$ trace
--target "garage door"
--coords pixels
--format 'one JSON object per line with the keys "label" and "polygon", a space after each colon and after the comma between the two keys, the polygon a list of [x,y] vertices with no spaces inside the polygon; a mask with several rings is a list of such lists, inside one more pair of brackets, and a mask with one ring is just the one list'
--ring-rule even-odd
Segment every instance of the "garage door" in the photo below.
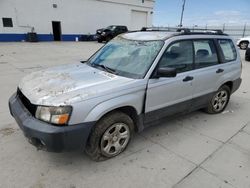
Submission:
{"label": "garage door", "polygon": [[132,10],[131,15],[131,28],[129,29],[134,30],[138,30],[142,28],[142,27],[146,27],[147,25],[147,12],[142,11],[138,11]]}

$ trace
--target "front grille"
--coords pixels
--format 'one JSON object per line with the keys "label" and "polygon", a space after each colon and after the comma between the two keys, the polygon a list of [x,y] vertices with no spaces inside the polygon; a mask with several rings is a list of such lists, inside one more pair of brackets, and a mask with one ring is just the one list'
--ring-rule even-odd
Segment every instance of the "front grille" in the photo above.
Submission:
{"label": "front grille", "polygon": [[34,117],[36,112],[37,106],[31,103],[28,99],[28,98],[25,97],[19,88],[17,90],[17,96],[20,100],[22,103],[30,113],[31,113]]}

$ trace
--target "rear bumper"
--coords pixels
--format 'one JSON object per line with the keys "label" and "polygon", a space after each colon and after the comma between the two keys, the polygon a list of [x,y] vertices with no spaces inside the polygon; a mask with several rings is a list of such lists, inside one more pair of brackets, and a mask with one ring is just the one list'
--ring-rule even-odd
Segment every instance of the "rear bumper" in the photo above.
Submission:
{"label": "rear bumper", "polygon": [[9,107],[11,115],[13,116],[26,137],[27,137],[32,144],[42,149],[55,152],[68,151],[79,149],[84,149],[92,127],[96,122],[91,122],[74,125],[72,125],[61,127],[54,126],[48,123],[39,120],[33,117],[18,98],[15,93],[9,100]]}
{"label": "rear bumper", "polygon": [[243,79],[239,78],[233,81],[232,89],[231,93],[233,93],[237,90],[238,90],[241,84],[242,80]]}

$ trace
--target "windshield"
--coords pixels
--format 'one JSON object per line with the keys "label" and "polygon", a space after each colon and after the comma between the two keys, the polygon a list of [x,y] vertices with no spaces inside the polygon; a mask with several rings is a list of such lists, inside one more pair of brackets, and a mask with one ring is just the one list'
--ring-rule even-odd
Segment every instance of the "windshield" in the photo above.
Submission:
{"label": "windshield", "polygon": [[106,71],[122,76],[132,78],[139,79],[144,77],[157,55],[162,47],[164,43],[163,41],[135,41],[124,39],[121,37],[117,37],[116,39],[109,42],[102,48],[90,59],[88,63],[92,66],[99,67]]}
{"label": "windshield", "polygon": [[108,26],[106,29],[113,31],[116,27],[117,26]]}

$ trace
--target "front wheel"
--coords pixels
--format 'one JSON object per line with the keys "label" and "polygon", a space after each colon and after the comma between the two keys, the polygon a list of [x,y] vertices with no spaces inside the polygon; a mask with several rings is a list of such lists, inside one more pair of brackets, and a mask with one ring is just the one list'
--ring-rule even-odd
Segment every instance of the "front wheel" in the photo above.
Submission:
{"label": "front wheel", "polygon": [[94,129],[91,134],[86,148],[86,152],[91,158],[92,159],[96,161],[101,161],[118,155],[125,150],[130,140],[134,130],[134,124],[132,119],[127,115],[121,112],[117,111],[118,112],[113,112],[105,116],[99,121],[97,123]]}
{"label": "front wheel", "polygon": [[204,110],[208,113],[213,114],[221,113],[226,107],[229,101],[230,97],[230,89],[227,85],[223,85],[223,86],[219,88],[219,89],[213,96],[210,100],[206,109]]}

